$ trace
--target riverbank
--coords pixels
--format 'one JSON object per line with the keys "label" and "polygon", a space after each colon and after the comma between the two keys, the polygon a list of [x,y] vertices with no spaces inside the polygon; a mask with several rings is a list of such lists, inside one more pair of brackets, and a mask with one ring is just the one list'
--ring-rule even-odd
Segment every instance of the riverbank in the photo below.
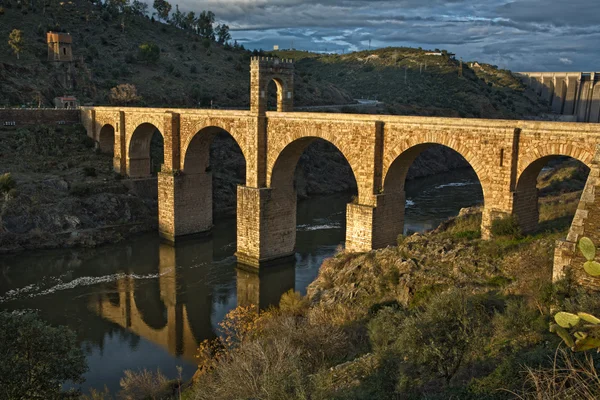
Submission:
{"label": "riverbank", "polygon": [[[315,280],[308,286],[306,296],[291,292],[282,297],[278,308],[258,314],[255,308],[238,308],[221,323],[222,339],[200,345],[199,371],[187,392],[189,399],[267,398],[356,399],[410,398],[415,399],[496,399],[533,398],[541,393],[531,378],[551,369],[560,338],[548,331],[553,309],[599,311],[598,299],[566,280],[557,284],[552,284],[552,269],[555,241],[567,234],[588,170],[576,162],[562,160],[546,168],[537,182],[540,195],[540,227],[533,235],[522,235],[516,230],[504,234],[497,232],[493,241],[480,240],[481,211],[477,207],[462,210],[459,216],[448,220],[432,231],[399,237],[397,246],[360,254],[341,252],[324,261]],[[559,368],[571,355],[555,364]]]}
{"label": "riverbank", "polygon": [[314,282],[309,285],[306,297],[290,292],[282,297],[278,308],[257,314],[255,308],[238,308],[221,323],[221,340],[200,345],[200,369],[187,393],[189,399],[270,398],[305,399],[378,399],[399,398],[422,399],[514,399],[518,394],[530,399],[537,393],[526,369],[550,368],[560,340],[548,330],[553,308],[599,311],[600,302],[568,281],[552,285],[552,263],[555,240],[565,235],[577,204],[574,194],[552,194],[542,203],[541,218],[547,222],[535,235],[500,235],[490,242],[478,239],[481,214],[475,209],[467,210],[432,232],[399,237],[398,246],[359,254],[341,252],[323,263]]}

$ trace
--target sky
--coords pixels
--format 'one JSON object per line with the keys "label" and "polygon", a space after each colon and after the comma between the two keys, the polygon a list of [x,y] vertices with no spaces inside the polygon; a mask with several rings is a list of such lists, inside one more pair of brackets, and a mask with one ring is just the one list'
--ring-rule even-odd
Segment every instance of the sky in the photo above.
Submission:
{"label": "sky", "polygon": [[421,47],[425,49],[446,49],[466,61],[480,61],[516,71],[600,71],[600,0],[400,0],[394,1],[378,0],[172,0],[173,9],[177,3],[182,11],[212,10],[218,22],[229,24],[233,38],[248,48],[270,50],[275,46],[322,52],[344,52],[367,49],[372,48],[395,46]]}

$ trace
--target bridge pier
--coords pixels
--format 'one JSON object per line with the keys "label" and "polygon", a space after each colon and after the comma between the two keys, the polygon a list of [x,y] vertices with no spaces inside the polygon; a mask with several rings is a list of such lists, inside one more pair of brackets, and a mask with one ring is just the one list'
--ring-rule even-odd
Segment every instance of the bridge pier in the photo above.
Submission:
{"label": "bridge pier", "polygon": [[159,172],[158,177],[159,235],[166,241],[174,243],[178,237],[206,232],[212,228],[212,173],[191,173]]}
{"label": "bridge pier", "polygon": [[398,236],[403,233],[405,205],[405,191],[394,193],[388,193],[375,196],[375,206],[349,203],[347,206],[346,221],[346,249],[350,251],[361,252],[396,245]]}
{"label": "bridge pier", "polygon": [[266,188],[254,188],[243,186],[238,186],[237,191],[237,250],[236,255],[240,263],[257,267],[274,260],[291,256],[295,253],[296,223],[296,194],[294,190],[285,194],[282,190]]}

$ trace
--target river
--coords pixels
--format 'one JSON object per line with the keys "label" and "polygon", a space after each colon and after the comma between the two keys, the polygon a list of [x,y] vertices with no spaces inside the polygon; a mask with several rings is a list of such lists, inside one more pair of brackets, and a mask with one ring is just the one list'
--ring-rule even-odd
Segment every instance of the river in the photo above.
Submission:
{"label": "river", "polygon": [[[323,260],[333,255],[344,242],[345,226],[345,205],[352,199],[348,194],[312,198],[298,203],[297,252],[294,260],[276,267],[262,269],[260,275],[235,263],[235,217],[218,220],[210,238],[190,240],[173,247],[161,243],[155,233],[140,235],[118,244],[89,249],[84,248],[29,252],[0,257],[0,310],[37,310],[44,319],[55,325],[67,325],[75,331],[86,354],[89,367],[83,389],[108,387],[114,394],[119,388],[119,382],[124,370],[159,369],[170,378],[178,376],[177,367],[182,366],[184,378],[190,378],[195,371],[194,356],[198,342],[214,336],[223,317],[238,304],[257,304],[264,307],[277,302],[281,294],[292,288],[303,293],[316,276]],[[482,203],[481,189],[473,170],[460,170],[407,182],[407,193],[405,232],[417,232],[434,228],[442,221],[457,214],[461,208]]]}

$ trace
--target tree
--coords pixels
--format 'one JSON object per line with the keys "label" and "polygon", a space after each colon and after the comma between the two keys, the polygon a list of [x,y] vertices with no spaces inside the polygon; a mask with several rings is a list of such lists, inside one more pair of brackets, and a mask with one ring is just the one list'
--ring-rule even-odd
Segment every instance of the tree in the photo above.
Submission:
{"label": "tree", "polygon": [[142,16],[146,16],[148,11],[148,4],[142,1],[138,0],[133,0],[131,7],[132,13],[136,15]]}
{"label": "tree", "polygon": [[193,30],[195,26],[197,23],[196,17],[194,12],[188,12],[185,17],[185,29]]}
{"label": "tree", "polygon": [[0,366],[0,398],[17,399],[42,399],[57,398],[60,393],[62,384],[68,381],[76,383],[83,383],[83,375],[87,370],[85,356],[78,344],[74,333],[66,327],[53,327],[44,323],[35,313],[16,313],[0,312],[0,352],[2,359]]}
{"label": "tree", "polygon": [[218,43],[223,44],[228,42],[231,38],[231,36],[229,32],[229,26],[225,24],[222,24],[217,26],[216,30],[216,34],[218,38]]}
{"label": "tree", "polygon": [[142,61],[149,63],[155,63],[159,60],[160,56],[160,49],[157,44],[151,43],[145,43],[141,45],[140,44],[139,49],[138,58]]}
{"label": "tree", "polygon": [[129,0],[108,0],[106,4],[107,4],[108,8],[111,9],[115,10],[120,13],[122,13],[128,5],[129,4]]}
{"label": "tree", "polygon": [[110,93],[109,98],[112,104],[119,105],[129,105],[133,103],[138,102],[142,97],[138,96],[136,87],[132,84],[121,84],[111,89]]}
{"label": "tree", "polygon": [[154,0],[153,6],[157,13],[158,18],[164,20],[164,21],[168,21],[169,14],[172,8],[171,4],[168,1],[164,0]]}
{"label": "tree", "polygon": [[9,38],[8,42],[9,46],[13,49],[13,52],[17,55],[17,59],[21,58],[20,57],[20,53],[23,51],[24,43],[23,34],[21,30],[15,29],[9,34]]}
{"label": "tree", "polygon": [[198,18],[198,24],[199,34],[203,37],[211,40],[215,40],[215,35],[213,27],[213,24],[215,20],[215,16],[213,12],[209,11],[202,11]]}
{"label": "tree", "polygon": [[183,28],[185,16],[184,15],[179,9],[178,5],[176,5],[176,10],[172,15],[171,20],[171,24],[176,27],[181,28]]}

